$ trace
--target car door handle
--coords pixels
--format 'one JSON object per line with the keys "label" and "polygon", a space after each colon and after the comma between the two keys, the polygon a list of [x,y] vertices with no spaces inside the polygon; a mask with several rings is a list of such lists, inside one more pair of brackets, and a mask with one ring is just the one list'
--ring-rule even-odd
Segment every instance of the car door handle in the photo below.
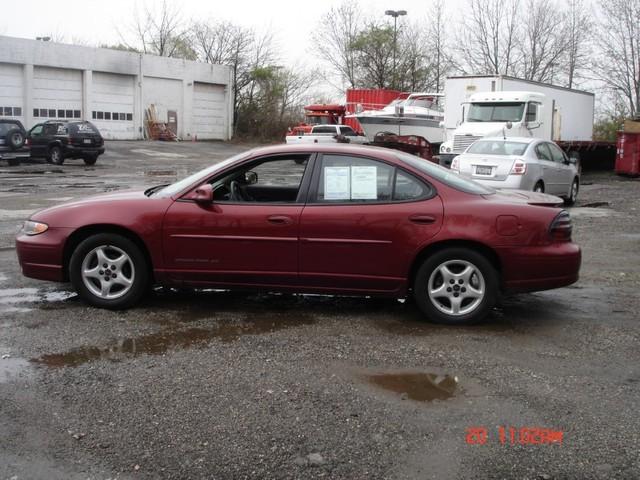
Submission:
{"label": "car door handle", "polygon": [[289,224],[293,223],[293,221],[290,217],[282,215],[272,215],[267,218],[268,222],[274,224]]}
{"label": "car door handle", "polygon": [[409,220],[414,223],[419,224],[431,224],[435,223],[436,219],[436,218],[430,215],[416,214],[409,216]]}

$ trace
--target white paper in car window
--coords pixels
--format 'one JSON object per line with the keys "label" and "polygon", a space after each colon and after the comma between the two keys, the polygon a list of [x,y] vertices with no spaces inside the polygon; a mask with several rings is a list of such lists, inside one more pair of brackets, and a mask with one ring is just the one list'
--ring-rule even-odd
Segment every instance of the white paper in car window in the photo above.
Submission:
{"label": "white paper in car window", "polygon": [[350,168],[347,166],[343,167],[325,167],[324,172],[324,196],[325,200],[348,200],[350,197]]}
{"label": "white paper in car window", "polygon": [[351,166],[351,198],[359,200],[373,200],[377,199],[377,166]]}

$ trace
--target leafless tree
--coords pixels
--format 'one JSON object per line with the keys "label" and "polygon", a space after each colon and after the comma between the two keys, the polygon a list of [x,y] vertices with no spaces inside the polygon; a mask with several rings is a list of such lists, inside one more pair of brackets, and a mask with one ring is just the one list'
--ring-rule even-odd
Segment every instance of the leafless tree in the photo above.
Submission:
{"label": "leafless tree", "polygon": [[601,51],[601,55],[596,65],[598,76],[610,91],[615,95],[623,99],[630,115],[634,116],[640,114],[640,0],[599,0],[599,15],[600,20],[598,42]]}
{"label": "leafless tree", "polygon": [[144,53],[153,54],[161,56],[195,59],[196,55],[192,47],[188,28],[179,8],[172,4],[168,4],[166,0],[156,3],[153,8],[144,3],[141,11],[136,5],[128,31],[124,34],[120,32],[122,42],[128,47],[137,49]]}
{"label": "leafless tree", "polygon": [[351,0],[345,0],[340,6],[332,8],[322,18],[318,27],[312,37],[318,55],[331,66],[332,70],[339,75],[349,88],[355,88],[357,84],[357,53],[353,48],[353,44],[356,40],[363,27],[363,17],[358,2]]}
{"label": "leafless tree", "polygon": [[457,68],[464,73],[483,74],[512,74],[518,61],[516,48],[519,0],[469,0],[467,4],[469,8],[463,18],[457,38],[457,52],[460,59],[457,63]]}
{"label": "leafless tree", "polygon": [[566,84],[567,88],[573,88],[579,72],[588,66],[590,55],[588,55],[587,50],[593,30],[592,13],[589,5],[582,0],[568,0],[568,6],[565,18],[566,54],[566,73],[567,77]]}
{"label": "leafless tree", "polygon": [[558,5],[552,0],[527,0],[522,25],[522,41],[519,46],[521,53],[520,57],[521,65],[518,73],[524,79],[550,83],[554,83],[554,76],[558,71],[558,67],[564,67],[566,50],[568,46],[564,18]]}
{"label": "leafless tree", "polygon": [[433,82],[437,93],[444,89],[444,81],[452,63],[449,57],[447,46],[445,31],[445,27],[446,13],[444,0],[436,0],[433,4],[427,23],[427,36],[429,40],[429,52],[432,58]]}

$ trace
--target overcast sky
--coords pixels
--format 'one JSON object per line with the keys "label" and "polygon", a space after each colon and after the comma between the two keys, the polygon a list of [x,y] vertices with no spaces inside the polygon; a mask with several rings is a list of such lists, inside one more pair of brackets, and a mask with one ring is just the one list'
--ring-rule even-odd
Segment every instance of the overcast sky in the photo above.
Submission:
{"label": "overcast sky", "polygon": [[[116,29],[125,30],[131,19],[134,6],[145,4],[140,0],[86,0],[75,2],[58,2],[50,0],[24,0],[17,2],[4,2],[0,22],[0,34],[26,38],[46,35],[52,32],[63,35],[67,41],[76,38],[84,40],[90,44],[117,43],[121,40]],[[180,6],[185,19],[223,19],[259,29],[271,28],[275,35],[283,57],[283,63],[291,64],[308,59],[311,46],[310,36],[322,15],[332,7],[340,4],[342,0],[304,0],[300,1],[284,0],[167,0],[172,5]],[[359,4],[371,14],[385,18],[384,11],[388,9],[407,10],[412,19],[427,21],[431,0],[362,0]],[[152,0],[147,0],[147,5],[153,5]]]}

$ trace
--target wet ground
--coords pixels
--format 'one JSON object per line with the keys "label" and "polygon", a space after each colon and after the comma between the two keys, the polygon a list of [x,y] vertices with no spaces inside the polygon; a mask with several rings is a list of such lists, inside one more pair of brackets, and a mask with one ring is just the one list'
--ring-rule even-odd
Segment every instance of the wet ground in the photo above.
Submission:
{"label": "wet ground", "polygon": [[[89,193],[165,183],[248,147],[232,144],[111,142],[94,168],[75,161],[55,167],[36,162],[18,167],[0,167],[0,479],[213,478],[358,478],[464,479],[469,478],[570,479],[640,478],[640,327],[638,323],[640,275],[640,182],[603,173],[586,175],[578,206],[572,209],[576,241],[582,245],[584,257],[581,281],[569,288],[507,298],[482,326],[455,328],[425,324],[411,301],[157,289],[140,307],[120,313],[89,308],[66,286],[22,278],[12,244],[19,223],[35,209]],[[521,428],[562,431],[562,441],[522,442]],[[521,432],[505,440],[501,432]]]}

